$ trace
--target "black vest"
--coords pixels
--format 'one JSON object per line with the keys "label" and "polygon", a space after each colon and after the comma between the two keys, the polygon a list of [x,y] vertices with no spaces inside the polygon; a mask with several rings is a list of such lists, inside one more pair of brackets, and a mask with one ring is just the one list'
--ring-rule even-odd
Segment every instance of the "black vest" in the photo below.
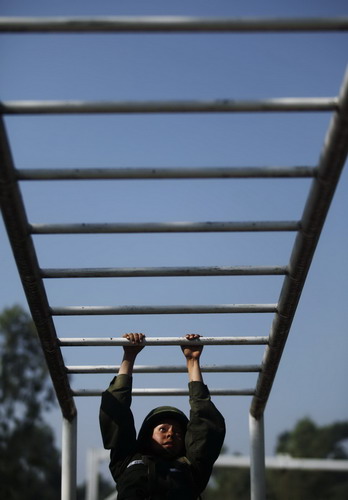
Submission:
{"label": "black vest", "polygon": [[136,454],[123,469],[117,480],[118,500],[196,500],[199,496],[195,491],[191,467],[188,460],[184,457],[177,460],[166,460],[161,458]]}

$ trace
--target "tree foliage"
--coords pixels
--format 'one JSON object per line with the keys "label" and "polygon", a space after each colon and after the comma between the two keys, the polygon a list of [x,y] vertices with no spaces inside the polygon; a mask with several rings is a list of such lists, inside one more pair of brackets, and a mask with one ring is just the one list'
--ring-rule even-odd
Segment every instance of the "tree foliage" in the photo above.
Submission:
{"label": "tree foliage", "polygon": [[0,497],[9,500],[38,500],[58,500],[60,496],[60,473],[59,452],[55,446],[53,432],[44,419],[44,413],[55,405],[53,393],[36,331],[29,315],[19,305],[4,310],[0,315],[0,477]]}
{"label": "tree foliage", "polygon": [[304,418],[297,423],[292,431],[287,431],[279,436],[277,445],[276,452],[280,454],[286,454],[300,458],[322,458],[343,459],[348,458],[347,453],[343,446],[344,440],[348,439],[348,422],[338,422],[330,425],[319,427],[309,418]]}
{"label": "tree foliage", "polygon": [[[347,472],[277,469],[266,471],[267,500],[346,500],[348,496],[348,477]],[[348,422],[336,422],[330,425],[320,427],[307,417],[297,422],[293,430],[285,432],[279,436],[276,448],[276,454],[284,454],[299,458],[315,458],[348,459],[348,453],[345,447],[348,437]],[[233,467],[234,468],[216,468],[213,473],[212,481],[208,490],[203,494],[204,500],[250,500],[250,490],[249,469]]]}
{"label": "tree foliage", "polygon": [[1,378],[0,394],[1,402],[0,416],[2,425],[6,426],[7,430],[23,420],[34,422],[42,419],[42,414],[54,404],[53,391],[47,377],[47,368],[45,364],[34,325],[29,316],[21,307],[15,306],[4,310],[0,316],[0,340],[1,358],[0,362]]}
{"label": "tree foliage", "polygon": [[[295,498],[301,500],[343,500],[348,498],[348,478],[346,472],[328,471],[282,470],[274,470],[268,472],[268,480],[270,495],[270,500],[289,500]],[[347,459],[348,455],[344,447],[344,443],[348,438],[348,422],[337,422],[323,427],[317,426],[310,418],[304,418],[297,422],[292,431],[287,431],[279,436],[276,449],[276,453],[285,454],[298,458],[341,459]]]}

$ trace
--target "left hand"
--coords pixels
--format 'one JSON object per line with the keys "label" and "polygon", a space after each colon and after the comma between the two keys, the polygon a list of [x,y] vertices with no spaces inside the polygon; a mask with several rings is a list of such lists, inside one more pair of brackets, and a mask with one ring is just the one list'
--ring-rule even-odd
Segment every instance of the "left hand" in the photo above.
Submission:
{"label": "left hand", "polygon": [[[183,345],[181,346],[182,352],[183,352],[186,359],[199,359],[202,351],[203,349],[203,345]],[[188,340],[198,340],[201,336],[202,335],[196,334],[188,334],[184,337]]]}

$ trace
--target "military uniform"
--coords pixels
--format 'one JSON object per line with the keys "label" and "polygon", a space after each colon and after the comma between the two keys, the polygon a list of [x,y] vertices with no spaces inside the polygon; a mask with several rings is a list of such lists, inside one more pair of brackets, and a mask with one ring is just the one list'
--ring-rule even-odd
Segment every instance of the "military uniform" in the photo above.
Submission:
{"label": "military uniform", "polygon": [[[208,388],[201,382],[189,382],[190,404],[191,408],[189,421],[180,410],[170,407],[160,407],[152,411],[145,419],[137,440],[133,415],[130,408],[131,402],[132,376],[119,375],[112,380],[108,389],[103,393],[100,411],[100,424],[104,447],[111,450],[110,457],[110,469],[117,486],[119,500],[196,500],[207,485],[211,474],[213,465],[220,453],[225,434],[225,425],[223,417],[211,401]],[[174,459],[150,454],[144,443],[146,431],[153,427],[154,418],[160,414],[162,417],[169,416],[187,425],[184,456]]]}

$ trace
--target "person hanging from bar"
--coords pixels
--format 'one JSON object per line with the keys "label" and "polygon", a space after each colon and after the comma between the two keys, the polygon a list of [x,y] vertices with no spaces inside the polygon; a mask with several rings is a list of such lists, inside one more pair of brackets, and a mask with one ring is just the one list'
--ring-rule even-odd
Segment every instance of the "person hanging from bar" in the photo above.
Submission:
{"label": "person hanging from bar", "polygon": [[[132,375],[135,359],[144,346],[145,335],[141,333],[129,333],[122,336],[129,340],[129,345],[124,346],[124,356],[117,376],[112,381],[108,389],[102,395],[100,411],[100,425],[104,447],[110,450],[110,471],[116,483],[118,492],[117,500],[139,500],[143,499],[160,500],[197,500],[209,481],[213,466],[220,453],[225,435],[225,420],[211,400],[208,388],[203,382],[200,364],[200,357],[203,345],[184,344],[181,348],[186,359],[189,381],[190,419],[182,411],[172,406],[161,406],[154,409],[145,417],[137,438],[131,406]],[[200,335],[190,334],[184,337],[188,340],[198,340]]]}

